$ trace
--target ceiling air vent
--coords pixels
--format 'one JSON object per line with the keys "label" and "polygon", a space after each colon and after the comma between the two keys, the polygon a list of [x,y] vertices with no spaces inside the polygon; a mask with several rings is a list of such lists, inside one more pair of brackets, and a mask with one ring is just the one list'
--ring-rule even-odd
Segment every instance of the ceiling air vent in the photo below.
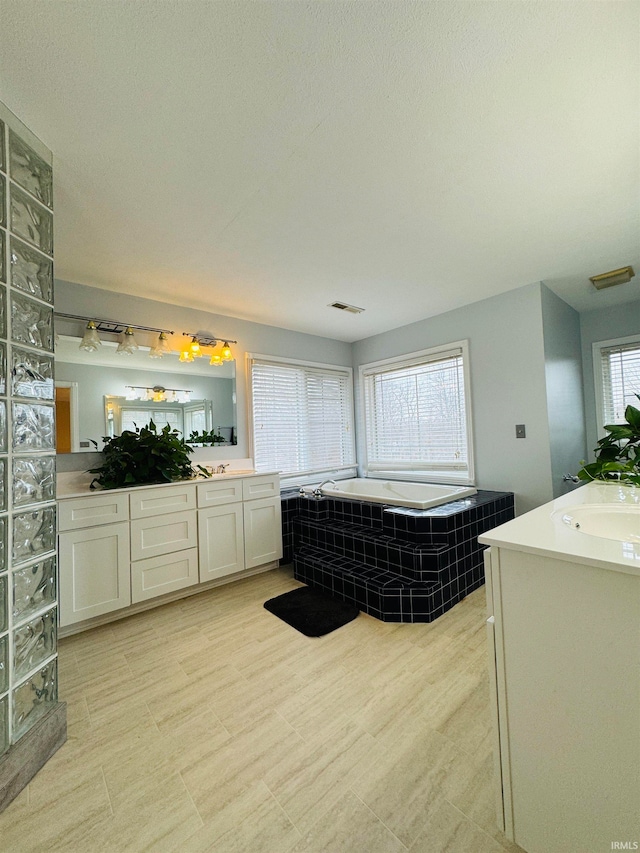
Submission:
{"label": "ceiling air vent", "polygon": [[609,272],[590,277],[590,280],[594,286],[598,290],[617,285],[629,282],[631,278],[635,276],[634,269],[630,266],[626,266]]}
{"label": "ceiling air vent", "polygon": [[357,314],[362,313],[365,309],[361,308],[341,302],[332,302],[329,307],[333,307],[346,312]]}

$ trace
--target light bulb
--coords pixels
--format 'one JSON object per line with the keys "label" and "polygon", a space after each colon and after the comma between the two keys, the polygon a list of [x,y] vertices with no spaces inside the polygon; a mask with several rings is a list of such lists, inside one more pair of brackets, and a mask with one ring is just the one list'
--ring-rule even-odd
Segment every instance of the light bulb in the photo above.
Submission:
{"label": "light bulb", "polygon": [[200,345],[196,337],[194,336],[189,346],[189,350],[193,357],[201,357],[202,353]]}
{"label": "light bulb", "polygon": [[222,364],[222,360],[220,355],[216,353],[214,353],[211,357],[210,361],[210,365],[219,366],[223,365]]}
{"label": "light bulb", "polygon": [[193,360],[193,356],[191,352],[187,350],[183,350],[185,351],[181,351],[179,358],[180,363],[181,362],[192,362]]}
{"label": "light bulb", "polygon": [[89,352],[95,351],[102,345],[98,335],[96,325],[94,321],[90,320],[87,324],[85,333],[81,342],[79,345],[79,349]]}
{"label": "light bulb", "polygon": [[148,355],[152,358],[161,358],[166,354],[171,353],[171,347],[169,343],[167,334],[165,332],[161,332],[157,341],[153,348],[152,347]]}
{"label": "light bulb", "polygon": [[122,340],[116,349],[116,353],[131,355],[140,348],[139,347],[135,339],[132,327],[127,327],[124,332]]}
{"label": "light bulb", "polygon": [[230,347],[228,342],[225,341],[223,347],[221,351],[221,359],[224,361],[228,361],[233,360],[233,358]]}

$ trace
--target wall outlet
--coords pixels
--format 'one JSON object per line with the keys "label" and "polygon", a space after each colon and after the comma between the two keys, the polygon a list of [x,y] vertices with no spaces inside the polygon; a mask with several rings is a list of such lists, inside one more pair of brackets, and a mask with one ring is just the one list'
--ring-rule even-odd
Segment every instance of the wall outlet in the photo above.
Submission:
{"label": "wall outlet", "polygon": [[515,426],[516,434],[516,438],[526,438],[526,429],[524,424],[518,424]]}

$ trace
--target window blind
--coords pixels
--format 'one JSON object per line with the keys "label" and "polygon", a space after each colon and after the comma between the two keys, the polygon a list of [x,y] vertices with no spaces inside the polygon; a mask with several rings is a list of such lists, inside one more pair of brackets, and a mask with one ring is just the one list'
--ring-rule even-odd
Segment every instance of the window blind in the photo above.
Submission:
{"label": "window blind", "polygon": [[469,442],[466,406],[464,361],[462,348],[384,366],[363,369],[366,436],[368,461],[367,468],[371,471],[399,471],[408,470],[422,472],[469,474]]}
{"label": "window blind", "polygon": [[640,341],[601,348],[601,361],[603,402],[603,417],[604,425],[624,423],[624,410],[629,404],[639,409],[640,403],[635,394],[640,394]]}
{"label": "window blind", "polygon": [[255,357],[250,361],[252,403],[254,464],[257,470],[280,470],[282,477],[320,473],[354,467],[355,457],[352,417],[351,371],[282,362]]}

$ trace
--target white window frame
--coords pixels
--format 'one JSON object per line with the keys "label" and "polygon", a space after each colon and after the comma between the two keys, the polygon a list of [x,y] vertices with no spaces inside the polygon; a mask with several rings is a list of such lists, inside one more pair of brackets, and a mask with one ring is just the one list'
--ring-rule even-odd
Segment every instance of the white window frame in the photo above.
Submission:
{"label": "white window frame", "polygon": [[252,368],[254,362],[261,361],[295,367],[339,372],[348,375],[348,393],[347,410],[351,439],[351,451],[353,462],[340,467],[298,472],[294,474],[285,475],[281,476],[281,485],[286,488],[300,485],[317,484],[329,477],[335,479],[345,479],[357,476],[357,464],[355,434],[354,400],[353,387],[353,368],[349,366],[308,361],[264,354],[246,352],[247,412],[250,457],[255,461],[255,448],[252,379]]}
{"label": "white window frame", "polygon": [[[363,464],[362,473],[365,477],[435,483],[475,485],[474,453],[469,346],[469,340],[462,340],[410,353],[360,365],[359,370],[359,386],[361,403],[358,427],[364,438],[362,445]],[[367,375],[386,369],[396,367],[401,368],[437,360],[458,351],[461,353],[463,362],[463,384],[465,400],[465,413],[468,461],[467,470],[458,474],[439,470],[427,471],[415,471],[409,467],[398,470],[374,468],[369,468],[368,453],[368,425],[366,421],[365,384]]]}
{"label": "white window frame", "polygon": [[592,344],[592,356],[594,376],[597,432],[598,439],[605,437],[607,434],[604,428],[604,384],[602,370],[602,350],[610,347],[623,346],[630,344],[637,344],[640,350],[640,333],[636,335],[596,342]]}

